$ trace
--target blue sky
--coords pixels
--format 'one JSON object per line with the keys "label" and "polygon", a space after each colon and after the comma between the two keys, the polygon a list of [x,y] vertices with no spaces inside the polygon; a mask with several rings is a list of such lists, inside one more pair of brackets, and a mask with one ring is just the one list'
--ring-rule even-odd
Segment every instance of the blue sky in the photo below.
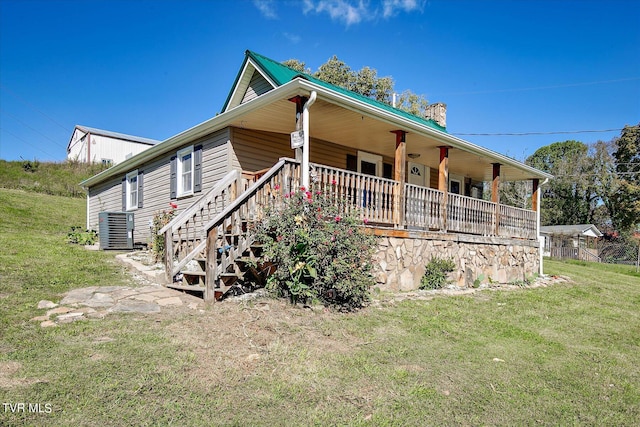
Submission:
{"label": "blue sky", "polygon": [[[430,102],[446,102],[448,131],[467,140],[521,160],[542,146],[572,138],[587,143],[618,137],[622,126],[640,123],[640,1],[632,0],[467,0],[299,0],[214,1],[210,0],[68,0],[0,0],[0,158],[5,160],[30,159],[62,161],[65,157],[67,143],[76,124],[163,140],[214,116],[221,109],[247,48],[279,61],[297,57],[314,71],[334,54],[354,69],[370,66],[381,76],[393,76],[397,92],[407,89],[426,96]],[[583,132],[613,129],[608,132]],[[530,135],[503,134],[545,133]]]}

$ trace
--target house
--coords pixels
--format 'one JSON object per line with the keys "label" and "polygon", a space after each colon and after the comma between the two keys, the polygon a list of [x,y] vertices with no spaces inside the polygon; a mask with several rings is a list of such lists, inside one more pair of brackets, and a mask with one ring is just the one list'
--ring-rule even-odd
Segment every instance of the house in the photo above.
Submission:
{"label": "house", "polygon": [[544,226],[540,227],[540,234],[544,240],[543,249],[544,256],[563,259],[578,259],[586,261],[600,262],[596,242],[603,235],[595,225],[591,224],[578,224],[574,225],[566,225]]}
{"label": "house", "polygon": [[[203,292],[206,299],[218,298],[232,287],[257,278],[255,263],[247,263],[247,259],[260,260],[260,245],[253,241],[251,224],[259,221],[261,211],[281,196],[304,185],[330,193],[343,210],[361,216],[369,232],[379,235],[376,259],[378,287],[400,291],[417,288],[427,262],[434,256],[453,258],[459,267],[455,279],[461,287],[488,280],[503,282],[525,279],[541,271],[542,260],[538,238],[540,186],[553,176],[447,133],[444,124],[408,113],[296,71],[248,50],[220,114],[177,135],[81,183],[87,191],[87,226],[95,229],[100,211],[126,211],[134,214],[134,239],[145,244],[151,238],[149,224],[155,214],[177,205],[176,217],[159,232],[165,236],[167,280],[172,287]],[[528,180],[533,183],[532,211],[499,203],[499,181]],[[482,200],[483,183],[491,183],[492,200]]]}
{"label": "house", "polygon": [[76,125],[69,141],[67,148],[67,159],[84,163],[101,163],[109,166],[120,163],[159,143],[161,141],[114,132],[78,125]]}

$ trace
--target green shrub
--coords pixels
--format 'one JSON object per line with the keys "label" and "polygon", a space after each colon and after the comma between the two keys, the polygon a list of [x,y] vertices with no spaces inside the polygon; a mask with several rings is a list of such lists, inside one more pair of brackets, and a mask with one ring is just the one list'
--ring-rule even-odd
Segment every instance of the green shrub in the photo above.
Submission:
{"label": "green shrub", "polygon": [[425,268],[425,272],[421,280],[420,289],[441,289],[447,282],[447,273],[454,271],[456,265],[452,258],[444,259],[433,257]]}
{"label": "green shrub", "polygon": [[373,253],[375,249],[376,239],[373,235],[364,233],[361,221],[352,216],[342,217],[335,205],[320,191],[313,192],[302,189],[282,196],[273,207],[268,209],[264,220],[256,229],[256,239],[264,245],[264,255],[267,260],[276,263],[278,269],[269,277],[267,287],[278,295],[288,297],[292,303],[319,300],[325,305],[349,311],[363,307],[370,299],[369,289],[376,283],[371,273]]}
{"label": "green shrub", "polygon": [[175,217],[175,208],[172,207],[170,210],[165,210],[154,213],[152,221],[151,237],[150,248],[154,256],[155,261],[163,260],[165,252],[165,235],[158,235],[158,231],[162,229],[166,225]]}
{"label": "green shrub", "polygon": [[94,230],[85,230],[84,228],[77,226],[72,226],[70,231],[67,234],[67,239],[68,243],[84,245],[92,245],[96,243],[98,238],[98,233]]}

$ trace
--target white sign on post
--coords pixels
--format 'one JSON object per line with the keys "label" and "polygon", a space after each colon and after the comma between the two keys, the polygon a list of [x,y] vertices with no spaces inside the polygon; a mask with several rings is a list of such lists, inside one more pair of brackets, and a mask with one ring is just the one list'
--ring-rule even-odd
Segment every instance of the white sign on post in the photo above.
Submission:
{"label": "white sign on post", "polygon": [[295,131],[291,133],[291,148],[294,149],[303,147],[304,141],[304,133],[301,129],[300,131]]}

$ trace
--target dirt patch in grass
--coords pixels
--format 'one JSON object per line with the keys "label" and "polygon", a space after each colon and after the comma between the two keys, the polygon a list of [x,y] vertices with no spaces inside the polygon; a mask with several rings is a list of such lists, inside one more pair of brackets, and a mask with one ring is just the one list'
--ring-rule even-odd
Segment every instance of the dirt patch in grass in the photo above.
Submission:
{"label": "dirt patch in grass", "polygon": [[319,307],[307,308],[292,305],[285,301],[265,297],[247,303],[243,302],[227,301],[210,306],[206,310],[190,313],[178,319],[172,318],[169,312],[160,314],[166,321],[166,331],[173,343],[190,349],[194,354],[194,360],[197,367],[194,372],[199,381],[205,383],[228,381],[230,372],[235,372],[241,376],[248,375],[256,369],[262,369],[268,366],[276,372],[279,368],[288,369],[293,359],[299,359],[301,363],[308,359],[316,360],[324,353],[336,354],[349,352],[362,340],[335,326],[335,322],[328,321],[344,315],[331,312]]}
{"label": "dirt patch in grass", "polygon": [[17,375],[23,365],[19,362],[13,361],[0,361],[0,388],[8,389],[16,387],[27,386],[40,382],[45,382],[37,379],[29,379],[21,377]]}

